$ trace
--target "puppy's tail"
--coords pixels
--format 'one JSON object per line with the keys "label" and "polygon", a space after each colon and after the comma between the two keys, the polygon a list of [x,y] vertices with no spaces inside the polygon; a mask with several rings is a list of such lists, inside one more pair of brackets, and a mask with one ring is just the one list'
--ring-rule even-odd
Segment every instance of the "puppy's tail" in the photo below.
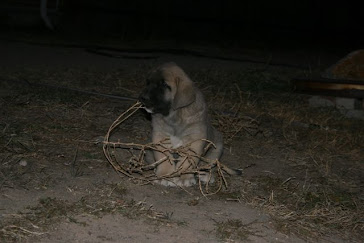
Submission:
{"label": "puppy's tail", "polygon": [[222,170],[226,172],[227,174],[236,176],[240,176],[242,175],[242,171],[244,170],[240,169],[232,169],[228,167],[225,165],[221,164],[221,166]]}

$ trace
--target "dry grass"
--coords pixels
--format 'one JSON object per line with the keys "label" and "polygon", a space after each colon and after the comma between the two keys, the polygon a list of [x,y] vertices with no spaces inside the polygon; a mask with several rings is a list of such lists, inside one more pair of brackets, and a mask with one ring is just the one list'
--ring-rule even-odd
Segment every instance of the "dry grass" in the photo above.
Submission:
{"label": "dry grass", "polygon": [[[345,118],[338,112],[330,108],[321,109],[308,107],[305,96],[290,93],[288,84],[289,76],[296,76],[297,70],[264,70],[250,69],[239,71],[225,71],[221,69],[212,68],[204,70],[196,70],[191,72],[192,79],[198,82],[208,101],[214,124],[224,133],[227,149],[238,145],[246,159],[261,166],[252,172],[247,168],[244,179],[238,179],[225,191],[220,193],[215,197],[243,202],[264,210],[270,214],[274,220],[277,230],[302,236],[309,240],[337,234],[355,241],[362,241],[364,229],[363,186],[364,130],[362,122]],[[53,174],[47,172],[47,159],[51,156],[55,156],[57,164],[64,164],[64,156],[70,164],[76,155],[76,147],[80,145],[78,153],[99,149],[82,142],[87,139],[82,136],[92,130],[95,134],[103,134],[104,130],[92,123],[100,118],[109,118],[125,109],[118,108],[111,102],[100,103],[100,114],[92,113],[93,108],[88,106],[89,99],[73,94],[43,90],[26,90],[18,87],[19,91],[16,95],[0,98],[2,111],[10,117],[0,117],[1,134],[0,139],[1,150],[0,189],[11,187],[28,186],[34,175],[41,181],[54,180]],[[17,79],[26,78],[30,81],[61,84],[72,83],[76,89],[87,83],[88,88],[107,93],[117,89],[119,94],[134,96],[139,92],[141,83],[144,77],[146,66],[140,66],[129,72],[119,70],[111,73],[103,73],[94,71],[69,69],[56,72],[33,70],[23,70],[17,74],[12,73],[8,78]],[[1,232],[3,239],[16,239],[47,232],[47,227],[43,228],[36,223],[48,215],[40,213],[33,219],[29,219],[25,214],[10,216],[10,221],[3,221]],[[39,204],[47,213],[54,206],[70,212],[71,217],[81,212],[92,212],[91,208],[73,211],[68,208],[83,204],[79,202],[62,202],[57,206],[58,201],[54,199],[47,199]],[[126,202],[115,204],[116,200],[102,196],[103,205],[96,205],[106,209],[97,213],[118,212],[133,205]],[[138,143],[126,164],[131,164],[140,170],[143,166],[139,165],[140,152],[147,149],[144,144]],[[30,162],[35,159],[43,162],[30,170],[17,166],[22,158]],[[136,134],[141,133],[137,125],[127,127],[129,133]],[[55,211],[54,218],[64,219]],[[97,160],[103,162],[100,151]],[[246,167],[245,160],[238,166]],[[34,210],[30,210],[32,217],[36,214]],[[131,168],[121,169],[127,173]],[[114,168],[120,169],[115,163]]]}
{"label": "dry grass", "polygon": [[95,217],[101,217],[107,214],[120,214],[127,218],[136,219],[144,219],[156,224],[177,224],[181,223],[171,219],[171,215],[167,212],[159,212],[154,209],[152,205],[148,205],[143,201],[136,201],[124,199],[126,191],[122,184],[110,184],[104,183],[97,186],[94,190],[76,201],[71,202],[66,200],[48,197],[40,199],[38,204],[32,207],[28,207],[26,211],[19,212],[15,214],[2,214],[3,219],[0,224],[0,241],[5,242],[17,242],[25,240],[30,237],[46,235],[49,231],[53,231],[53,225],[58,222],[66,221],[86,226],[87,223],[78,219],[77,216],[84,215]]}
{"label": "dry grass", "polygon": [[[247,203],[255,207],[262,208],[272,216],[279,231],[296,234],[307,239],[318,238],[333,234],[337,234],[349,238],[363,239],[364,225],[364,208],[361,176],[364,164],[364,130],[359,120],[350,120],[343,117],[337,110],[325,108],[320,109],[308,107],[305,101],[305,96],[288,93],[278,94],[264,90],[252,92],[246,89],[243,93],[238,87],[230,87],[222,93],[211,92],[212,96],[210,104],[218,113],[215,117],[215,123],[224,133],[225,137],[243,141],[245,147],[261,147],[263,152],[254,158],[267,158],[266,150],[270,152],[286,166],[283,173],[277,174],[274,167],[259,176],[252,175],[245,179],[240,190],[220,196],[226,199]],[[226,145],[231,146],[229,138]],[[248,169],[245,174],[250,174]]]}
{"label": "dry grass", "polygon": [[242,242],[249,242],[249,236],[254,235],[256,235],[256,231],[255,233],[251,228],[250,224],[243,224],[241,220],[226,220],[228,221],[217,222],[215,223],[216,227],[216,233],[217,237],[225,242],[233,242],[237,241]]}
{"label": "dry grass", "polygon": [[293,178],[288,178],[284,181],[278,178],[268,177],[260,177],[250,180],[245,180],[243,191],[239,196],[239,200],[247,203],[255,207],[262,208],[272,216],[274,220],[276,228],[280,231],[288,234],[292,233],[308,239],[324,237],[329,232],[337,234],[341,232],[342,236],[351,237],[355,234],[360,238],[360,234],[363,230],[363,208],[358,195],[344,191],[339,191],[332,185],[313,184],[313,181],[307,181],[303,183],[297,181]]}
{"label": "dry grass", "polygon": [[[214,124],[224,133],[226,146],[230,146],[232,141],[246,137],[250,137],[254,142],[249,146],[255,146],[257,142],[268,151],[276,152],[277,146],[283,148],[278,152],[282,157],[288,172],[292,176],[283,175],[279,176],[274,174],[254,177],[244,180],[243,187],[238,196],[238,200],[266,210],[274,218],[277,229],[284,232],[296,234],[307,239],[318,238],[332,233],[351,238],[362,238],[364,213],[360,174],[363,168],[363,157],[364,131],[359,121],[344,118],[338,111],[329,108],[315,109],[310,107],[305,103],[305,96],[301,96],[287,92],[278,94],[265,90],[259,90],[259,86],[264,86],[265,81],[255,80],[254,89],[236,84],[223,89],[211,87],[204,91],[210,101],[209,103],[213,111]],[[265,144],[261,145],[263,139]]]}

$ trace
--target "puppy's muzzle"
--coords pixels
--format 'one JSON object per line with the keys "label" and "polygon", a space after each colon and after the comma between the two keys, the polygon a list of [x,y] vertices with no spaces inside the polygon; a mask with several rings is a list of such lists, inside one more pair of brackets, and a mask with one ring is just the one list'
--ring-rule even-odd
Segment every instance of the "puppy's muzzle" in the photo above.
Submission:
{"label": "puppy's muzzle", "polygon": [[144,107],[143,108],[149,113],[153,113],[153,110],[149,108],[146,107],[150,105],[150,98],[148,94],[144,92],[138,97],[138,100],[142,103]]}
{"label": "puppy's muzzle", "polygon": [[146,93],[148,92],[142,92],[138,98],[139,101],[145,105],[150,102],[150,98],[148,94]]}

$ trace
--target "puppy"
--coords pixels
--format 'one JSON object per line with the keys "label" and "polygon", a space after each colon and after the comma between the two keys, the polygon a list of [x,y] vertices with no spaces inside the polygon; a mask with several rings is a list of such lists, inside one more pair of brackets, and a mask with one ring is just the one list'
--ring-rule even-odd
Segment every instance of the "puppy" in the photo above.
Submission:
{"label": "puppy", "polygon": [[[182,173],[198,166],[201,156],[211,161],[217,160],[221,157],[223,150],[223,140],[222,136],[211,124],[208,118],[206,104],[202,94],[183,70],[174,63],[165,63],[153,71],[147,80],[147,85],[140,95],[139,99],[143,104],[146,111],[151,114],[152,120],[152,143],[162,143],[170,148],[178,148],[182,146],[189,146],[190,158],[164,152],[153,151],[155,161],[164,161],[157,166],[155,172],[158,177],[167,177],[176,174],[180,176],[167,179],[163,179],[159,181],[162,185],[169,186],[190,186],[196,183],[196,179],[194,174]],[[210,180],[210,176],[206,173],[203,177],[199,174],[201,181],[206,182]],[[210,141],[216,146],[206,150],[207,140]]]}

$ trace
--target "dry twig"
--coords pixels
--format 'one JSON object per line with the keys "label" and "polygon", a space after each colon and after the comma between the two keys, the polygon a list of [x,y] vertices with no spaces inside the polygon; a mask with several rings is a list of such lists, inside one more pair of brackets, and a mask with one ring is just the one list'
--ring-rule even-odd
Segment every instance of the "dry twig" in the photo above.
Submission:
{"label": "dry twig", "polygon": [[[200,190],[204,196],[215,194],[219,192],[223,186],[227,187],[227,182],[224,173],[226,167],[218,160],[213,161],[195,154],[190,148],[189,144],[175,149],[169,147],[170,140],[166,139],[158,143],[138,144],[139,143],[123,142],[119,141],[115,142],[110,141],[110,136],[116,127],[120,125],[142,107],[141,103],[137,102],[117,118],[110,127],[104,138],[103,149],[106,158],[116,171],[140,183],[144,184],[159,180],[167,180],[173,182],[172,178],[180,176],[184,174],[193,174],[197,176]],[[167,160],[171,163],[174,163],[170,157],[169,154],[177,154],[182,162],[178,169],[169,175],[162,176],[158,176],[154,173],[154,169],[160,164]],[[162,159],[149,164],[145,160],[145,155],[148,150],[154,150],[162,153],[166,156]],[[201,174],[208,175],[210,182],[215,174],[217,183],[215,191],[210,192],[209,187],[211,183],[207,182],[204,188],[200,179]],[[115,154],[119,152],[119,149],[127,149],[131,155],[129,159],[125,159],[125,161],[121,161],[116,158]],[[207,144],[204,151],[216,146],[210,141],[204,140]],[[184,163],[189,163],[188,169],[182,170]],[[198,165],[194,162],[197,157],[200,162]]]}

